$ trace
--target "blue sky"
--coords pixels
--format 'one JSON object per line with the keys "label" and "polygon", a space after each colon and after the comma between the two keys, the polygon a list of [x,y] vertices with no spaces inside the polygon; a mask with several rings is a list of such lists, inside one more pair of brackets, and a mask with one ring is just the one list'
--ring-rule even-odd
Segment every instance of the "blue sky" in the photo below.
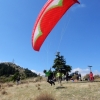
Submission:
{"label": "blue sky", "polygon": [[41,72],[45,69],[49,69],[53,64],[53,60],[55,59],[55,55],[57,51],[60,51],[63,56],[65,57],[67,64],[72,66],[73,70],[78,70],[85,73],[86,71],[88,74],[88,65],[89,65],[93,66],[91,70],[95,72],[93,73],[99,73],[100,71],[100,42],[100,15],[99,11],[100,7],[99,2],[100,4],[100,0],[80,0],[78,1],[82,4],[76,4],[71,7],[61,19],[48,36],[42,46],[39,52],[33,50],[31,42],[32,32],[36,19],[40,11],[47,0],[0,0],[0,62],[4,62],[7,61],[12,62],[13,58],[15,62],[15,63],[25,68],[29,68],[30,70],[34,70],[37,72]]}

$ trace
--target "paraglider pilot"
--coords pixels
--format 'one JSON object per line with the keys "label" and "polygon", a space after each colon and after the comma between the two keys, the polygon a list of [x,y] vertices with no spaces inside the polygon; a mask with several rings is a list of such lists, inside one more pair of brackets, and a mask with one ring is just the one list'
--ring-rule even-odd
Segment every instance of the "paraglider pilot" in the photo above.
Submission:
{"label": "paraglider pilot", "polygon": [[44,70],[45,76],[48,77],[47,80],[47,82],[51,84],[52,87],[52,84],[55,85],[55,82],[53,80],[53,72],[52,72],[49,70],[50,71]]}

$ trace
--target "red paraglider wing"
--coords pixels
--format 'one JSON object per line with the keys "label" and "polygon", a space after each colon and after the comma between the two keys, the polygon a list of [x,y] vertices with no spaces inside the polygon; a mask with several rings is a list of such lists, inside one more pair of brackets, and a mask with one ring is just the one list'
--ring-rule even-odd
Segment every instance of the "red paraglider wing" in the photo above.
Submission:
{"label": "red paraglider wing", "polygon": [[57,23],[65,13],[73,4],[78,3],[80,3],[76,0],[48,0],[46,4],[45,4],[38,17],[33,30],[32,35],[32,45],[34,49],[34,50],[39,51],[40,48],[43,43],[48,35]]}

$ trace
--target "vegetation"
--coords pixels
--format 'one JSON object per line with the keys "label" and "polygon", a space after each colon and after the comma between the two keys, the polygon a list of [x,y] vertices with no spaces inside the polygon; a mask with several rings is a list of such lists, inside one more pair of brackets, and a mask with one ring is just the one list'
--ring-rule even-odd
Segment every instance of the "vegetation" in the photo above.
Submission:
{"label": "vegetation", "polygon": [[64,56],[60,56],[59,52],[58,52],[55,59],[54,58],[54,63],[52,67],[53,68],[54,68],[56,72],[60,70],[62,73],[66,74],[66,72],[70,72],[72,69],[70,65],[66,65],[66,59],[65,61]]}
{"label": "vegetation", "polygon": [[78,75],[76,75],[76,74],[72,76],[72,78],[73,80],[77,79]]}
{"label": "vegetation", "polygon": [[37,74],[33,72],[27,68],[26,69],[19,66],[13,63],[9,62],[4,62],[6,63],[0,63],[0,82],[13,81],[15,81],[19,75],[21,78],[22,79],[33,77],[37,77]]}
{"label": "vegetation", "polygon": [[48,93],[49,92],[43,92],[45,93],[41,93],[40,95],[35,98],[35,100],[56,100],[53,95]]}
{"label": "vegetation", "polygon": [[22,80],[23,83],[19,84],[20,85],[15,85],[15,84],[11,82],[2,84],[0,84],[1,85],[0,92],[0,100],[100,100],[100,91],[99,86],[100,88],[100,83],[98,79],[98,82],[80,82],[74,81],[76,82],[69,81],[68,83],[65,81],[62,82],[62,87],[57,81],[55,85],[56,86],[52,86],[45,81],[38,82],[34,82],[34,78],[29,78],[31,79]]}
{"label": "vegetation", "polygon": [[100,77],[100,75],[94,75],[94,79],[99,79]]}
{"label": "vegetation", "polygon": [[89,74],[86,74],[83,79],[86,80],[90,79],[89,78]]}
{"label": "vegetation", "polygon": [[26,77],[37,77],[37,74],[32,72],[32,71],[27,68],[26,67],[25,72]]}
{"label": "vegetation", "polygon": [[4,76],[9,77],[9,76],[14,74],[16,71],[14,67],[13,67],[8,63],[0,63],[0,76]]}

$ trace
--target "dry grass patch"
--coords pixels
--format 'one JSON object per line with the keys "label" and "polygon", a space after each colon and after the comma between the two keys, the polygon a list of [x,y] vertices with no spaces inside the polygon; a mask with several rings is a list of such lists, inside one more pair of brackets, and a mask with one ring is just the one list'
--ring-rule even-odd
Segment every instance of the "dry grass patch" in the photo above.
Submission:
{"label": "dry grass patch", "polygon": [[56,100],[54,96],[52,94],[45,92],[43,93],[42,93],[35,98],[35,100]]}
{"label": "dry grass patch", "polygon": [[40,90],[41,90],[41,89],[40,85],[41,86],[38,82],[38,84],[36,84],[37,89]]}
{"label": "dry grass patch", "polygon": [[42,86],[39,84],[40,83],[36,84],[36,87]]}
{"label": "dry grass patch", "polygon": [[8,93],[4,90],[2,91],[1,92],[2,95],[7,95]]}
{"label": "dry grass patch", "polygon": [[39,87],[36,89],[41,90],[41,88]]}
{"label": "dry grass patch", "polygon": [[30,86],[27,85],[24,87],[28,88]]}
{"label": "dry grass patch", "polygon": [[[65,81],[62,82],[63,86],[62,86],[56,82],[55,87],[54,85],[52,86],[46,82],[42,81],[44,82],[37,82],[35,83],[29,82],[29,84],[21,84],[17,86],[17,85],[12,86],[14,87],[9,88],[5,87],[5,89],[1,89],[0,93],[0,100],[100,100],[100,83],[98,82],[93,82],[81,83],[83,82],[79,83],[75,82],[76,83],[68,82],[68,83]],[[8,95],[4,95],[6,94],[5,92],[3,96],[3,92],[1,95],[1,91],[2,93],[3,91],[7,91]],[[7,84],[6,82],[5,86]],[[25,80],[28,81],[30,80]],[[4,85],[3,83],[2,86]],[[50,98],[51,97],[53,98]]]}
{"label": "dry grass patch", "polygon": [[13,84],[7,84],[8,87],[13,87]]}

